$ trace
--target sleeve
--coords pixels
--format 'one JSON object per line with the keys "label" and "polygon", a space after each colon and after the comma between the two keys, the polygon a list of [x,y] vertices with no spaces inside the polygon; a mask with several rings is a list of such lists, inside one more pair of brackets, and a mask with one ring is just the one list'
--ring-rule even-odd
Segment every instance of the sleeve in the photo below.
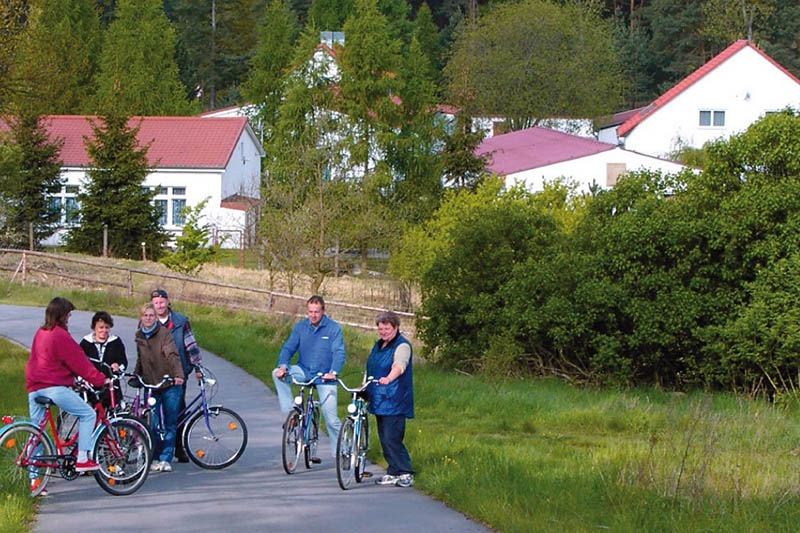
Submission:
{"label": "sleeve", "polygon": [[300,336],[299,331],[299,327],[302,322],[298,322],[293,328],[288,339],[283,345],[280,350],[278,360],[277,367],[284,366],[288,367],[291,359],[297,351],[299,347]]}
{"label": "sleeve", "polygon": [[142,375],[142,369],[143,371],[142,363],[142,359],[141,354],[137,347],[137,355],[134,373],[140,376]]}
{"label": "sleeve", "polygon": [[190,362],[194,365],[200,365],[202,362],[202,357],[194,335],[187,320],[184,330],[184,341],[185,351],[189,358]]}
{"label": "sleeve", "polygon": [[124,345],[121,339],[118,337],[106,348],[108,352],[109,348],[113,351],[109,354],[109,364],[114,363],[121,365],[128,366],[128,362]]}
{"label": "sleeve", "polygon": [[332,360],[330,372],[340,373],[344,365],[346,356],[341,327],[337,327],[337,331],[334,334],[331,339]]}
{"label": "sleeve", "polygon": [[57,341],[59,345],[57,349],[60,357],[73,374],[77,375],[85,379],[94,386],[104,385],[106,377],[91,364],[87,358],[83,350],[65,330]]}
{"label": "sleeve", "polygon": [[402,374],[406,369],[411,357],[411,350],[409,344],[404,342],[395,349],[393,360],[393,364],[400,368]]}

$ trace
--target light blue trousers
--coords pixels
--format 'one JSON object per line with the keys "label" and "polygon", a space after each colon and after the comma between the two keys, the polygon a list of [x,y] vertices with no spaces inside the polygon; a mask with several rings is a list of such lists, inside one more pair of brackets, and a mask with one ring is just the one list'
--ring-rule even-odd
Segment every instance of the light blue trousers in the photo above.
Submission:
{"label": "light blue trousers", "polygon": [[[336,458],[336,448],[341,422],[337,414],[337,383],[328,384],[317,384],[316,389],[322,415],[325,421],[326,430],[330,440],[331,456]],[[290,412],[294,405],[290,379],[279,379],[272,375],[281,410],[284,414]],[[297,381],[307,381],[301,366],[293,365],[288,368],[287,376],[292,375]]]}

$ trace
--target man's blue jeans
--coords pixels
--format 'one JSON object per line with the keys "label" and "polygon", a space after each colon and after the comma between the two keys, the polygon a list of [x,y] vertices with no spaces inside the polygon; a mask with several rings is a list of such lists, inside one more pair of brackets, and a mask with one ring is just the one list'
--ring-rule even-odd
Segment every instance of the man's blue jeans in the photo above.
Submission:
{"label": "man's blue jeans", "polygon": [[[336,458],[336,448],[341,422],[337,414],[337,385],[334,381],[332,384],[320,384],[316,385],[318,399],[320,403],[320,409],[325,421],[326,429],[330,440],[331,456]],[[291,411],[294,405],[290,379],[277,379],[273,373],[273,380],[278,398],[281,412],[286,413]],[[288,368],[287,376],[291,375],[298,381],[307,381],[301,366],[293,365]]]}
{"label": "man's blue jeans", "polygon": [[37,426],[45,416],[45,407],[34,400],[38,397],[48,397],[61,409],[79,418],[78,450],[90,452],[96,417],[94,409],[90,406],[75,392],[71,388],[63,386],[52,386],[29,393],[29,411],[32,422]]}
{"label": "man's blue jeans", "polygon": [[[173,385],[164,391],[152,395],[156,400],[156,404],[154,407],[153,427],[156,438],[156,452],[153,454],[161,461],[171,462],[174,456],[177,427],[177,420],[179,413],[181,397],[183,392],[181,386],[177,385]],[[164,417],[163,426],[164,432],[163,441],[160,437],[158,427],[162,404]]]}

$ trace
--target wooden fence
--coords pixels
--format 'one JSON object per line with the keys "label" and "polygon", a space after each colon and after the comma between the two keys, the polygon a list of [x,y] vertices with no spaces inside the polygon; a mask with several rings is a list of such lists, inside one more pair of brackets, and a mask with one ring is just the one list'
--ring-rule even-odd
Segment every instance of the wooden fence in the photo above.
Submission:
{"label": "wooden fence", "polygon": [[[11,281],[24,285],[33,283],[46,286],[62,286],[86,290],[111,288],[132,298],[137,297],[147,300],[151,291],[156,287],[165,289],[173,301],[185,301],[210,306],[297,317],[305,316],[305,304],[307,297],[283,293],[262,288],[209,280],[104,263],[43,252],[0,248],[0,271],[12,272]],[[378,307],[326,300],[326,313],[340,323],[359,328],[371,330],[375,328],[374,316],[384,309]],[[412,336],[416,334],[415,317],[413,313],[395,311],[402,317],[404,333]]]}

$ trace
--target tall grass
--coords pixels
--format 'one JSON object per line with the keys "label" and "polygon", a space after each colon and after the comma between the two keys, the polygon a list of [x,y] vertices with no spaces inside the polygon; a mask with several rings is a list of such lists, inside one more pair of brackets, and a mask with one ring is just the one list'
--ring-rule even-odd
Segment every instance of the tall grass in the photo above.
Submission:
{"label": "tall grass", "polygon": [[[647,389],[629,391],[580,389],[556,381],[523,379],[500,381],[457,374],[419,363],[414,366],[416,417],[407,425],[406,440],[417,475],[416,487],[497,530],[508,531],[797,531],[800,520],[800,409],[795,402],[779,407],[727,394],[698,392],[682,395]],[[176,306],[189,315],[201,346],[230,360],[271,386],[269,374],[293,322],[288,320],[193,306]],[[374,336],[345,329],[348,362],[343,373],[346,383],[357,383]],[[65,293],[80,308],[104,307],[118,314],[135,313],[137,303],[113,298],[101,301],[96,294]],[[43,306],[55,290],[0,288],[0,296]],[[380,448],[374,440],[370,450],[372,460],[381,461]],[[340,405],[347,401],[346,395],[340,395]]]}
{"label": "tall grass", "polygon": [[[24,383],[24,371],[28,356],[28,351],[0,337],[0,385],[0,416],[8,414],[28,414],[27,393]],[[11,483],[6,471],[0,471],[0,531],[7,532],[23,531],[27,530],[35,515],[35,502],[30,497],[26,487]]]}

